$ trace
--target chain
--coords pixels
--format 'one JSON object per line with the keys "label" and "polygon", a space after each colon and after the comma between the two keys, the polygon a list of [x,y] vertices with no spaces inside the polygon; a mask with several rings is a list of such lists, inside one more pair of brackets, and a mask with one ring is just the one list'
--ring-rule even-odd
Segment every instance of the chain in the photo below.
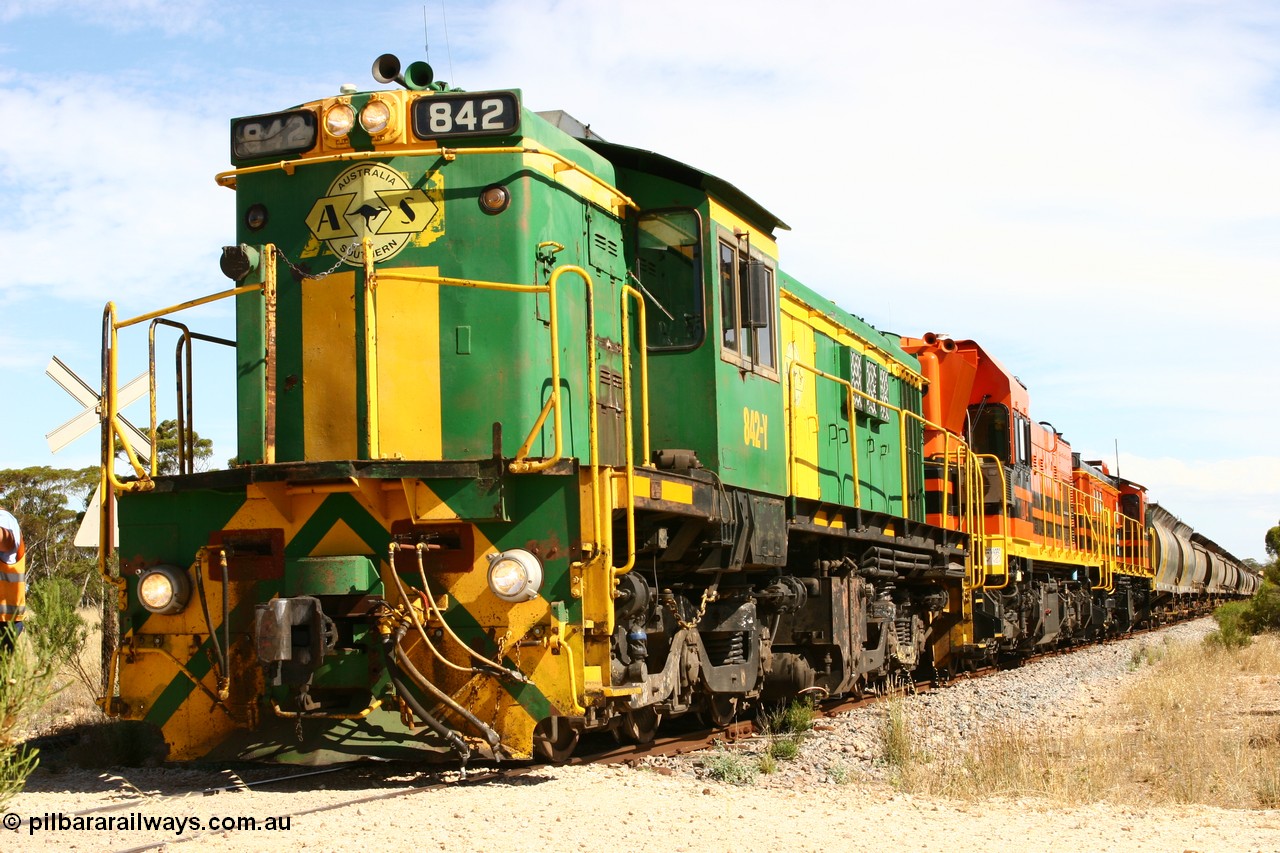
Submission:
{"label": "chain", "polygon": [[695,629],[705,614],[708,603],[718,600],[718,585],[720,578],[719,572],[713,581],[704,591],[699,608],[691,621],[686,621],[682,619],[676,605],[674,596],[667,597],[663,600],[665,605],[682,628],[689,630]]}
{"label": "chain", "polygon": [[298,744],[304,743],[304,738],[302,722],[302,717],[305,710],[306,700],[306,689],[299,692],[297,703],[298,705],[298,712],[295,718],[295,734]]}
{"label": "chain", "polygon": [[359,254],[359,247],[353,243],[337,254],[337,261],[328,269],[319,273],[311,273],[302,269],[292,262],[277,246],[274,251],[276,255],[298,278],[306,280],[313,280],[325,277],[336,271],[344,264],[354,259]]}

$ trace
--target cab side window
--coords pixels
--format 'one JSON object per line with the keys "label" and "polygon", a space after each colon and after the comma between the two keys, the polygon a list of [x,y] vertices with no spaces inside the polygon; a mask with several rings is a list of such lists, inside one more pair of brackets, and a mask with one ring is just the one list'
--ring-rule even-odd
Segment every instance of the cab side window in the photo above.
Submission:
{"label": "cab side window", "polygon": [[975,453],[993,455],[1005,463],[1010,463],[1010,433],[1009,410],[1001,404],[984,404],[969,407],[970,444]]}
{"label": "cab side window", "polygon": [[744,369],[775,377],[777,368],[775,336],[774,270],[769,260],[760,253],[752,251],[744,233],[735,240],[722,236],[718,241],[718,264],[721,311],[721,335],[722,357]]}
{"label": "cab side window", "polygon": [[737,316],[737,253],[735,247],[721,239],[719,243],[719,274],[721,301],[722,331],[722,346],[728,352],[739,354],[741,350],[740,331]]}
{"label": "cab side window", "polygon": [[1014,464],[1030,467],[1032,460],[1031,433],[1031,427],[1029,419],[1020,413],[1014,413],[1015,449]]}

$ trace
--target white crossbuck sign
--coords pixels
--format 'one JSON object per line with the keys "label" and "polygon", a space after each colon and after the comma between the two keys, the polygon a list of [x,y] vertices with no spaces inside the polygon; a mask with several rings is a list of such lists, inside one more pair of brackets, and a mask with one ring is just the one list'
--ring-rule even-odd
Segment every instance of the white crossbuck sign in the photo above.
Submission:
{"label": "white crossbuck sign", "polygon": [[[56,452],[100,424],[102,417],[102,400],[100,395],[56,357],[52,357],[45,373],[85,408],[81,413],[46,435],[51,452]],[[99,489],[95,491],[73,544],[79,547],[98,547],[101,506],[101,495]],[[122,417],[117,416],[134,450],[144,464],[148,463],[151,453],[150,437]],[[148,373],[143,373],[122,388],[117,395],[118,409],[122,409],[143,396],[149,389]],[[112,548],[115,544],[116,534],[112,531]]]}
{"label": "white crossbuck sign", "polygon": [[[51,452],[56,452],[100,424],[102,403],[101,396],[55,356],[51,358],[45,373],[84,407],[81,413],[46,435]],[[143,373],[120,389],[117,395],[117,411],[121,410],[143,396],[149,391],[148,373]],[[151,452],[149,436],[122,417],[118,418],[135,452],[144,462],[149,460]]]}

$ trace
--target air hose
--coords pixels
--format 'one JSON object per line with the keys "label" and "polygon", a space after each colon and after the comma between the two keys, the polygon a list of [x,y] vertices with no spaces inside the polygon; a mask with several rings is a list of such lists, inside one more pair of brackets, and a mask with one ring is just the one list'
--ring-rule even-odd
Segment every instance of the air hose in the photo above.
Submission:
{"label": "air hose", "polygon": [[459,733],[449,728],[425,710],[405,684],[404,674],[394,660],[394,651],[395,641],[394,637],[388,636],[382,644],[383,657],[389,679],[399,695],[412,712],[422,719],[430,728],[447,741],[458,755],[464,765],[469,758],[471,751]]}

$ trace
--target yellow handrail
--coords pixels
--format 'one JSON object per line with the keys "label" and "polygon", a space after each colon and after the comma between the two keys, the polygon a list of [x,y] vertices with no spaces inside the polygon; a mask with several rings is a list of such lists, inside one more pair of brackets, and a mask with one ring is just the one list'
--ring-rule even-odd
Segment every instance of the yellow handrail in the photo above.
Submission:
{"label": "yellow handrail", "polygon": [[[114,321],[113,328],[118,330],[166,315],[245,293],[262,290],[262,285],[254,284],[230,289],[137,316],[126,320]],[[274,256],[273,247],[269,244],[263,254],[265,263],[268,256]],[[114,316],[114,303],[109,303],[112,307],[112,316]]]}
{"label": "yellow handrail", "polygon": [[642,465],[648,466],[650,453],[649,437],[648,381],[646,313],[642,294],[636,288],[623,284],[620,293],[620,302],[622,333],[623,383],[625,418],[624,440],[626,489],[627,493],[626,517],[628,556],[623,566],[614,568],[614,574],[624,574],[634,567],[636,558],[634,480],[634,420],[631,387],[630,317],[627,307],[628,298],[634,299],[638,307],[637,318],[641,372],[641,391]]}
{"label": "yellow handrail", "polygon": [[[551,341],[551,393],[539,416],[508,467],[512,473],[535,473],[546,470],[561,460],[563,451],[561,407],[559,327],[557,287],[561,275],[571,273],[579,277],[585,286],[587,295],[587,342],[589,429],[589,449],[591,461],[591,481],[594,518],[600,523],[600,506],[597,399],[597,362],[595,348],[594,284],[590,274],[580,266],[566,265],[555,270],[546,285],[528,285],[441,276],[408,271],[402,268],[385,268],[377,273],[379,282],[410,281],[441,285],[522,293],[548,293],[550,306],[549,333]],[[554,410],[555,416],[552,422],[554,447],[552,456],[539,461],[529,461],[528,455],[547,418]]]}
{"label": "yellow handrail", "polygon": [[[1007,482],[1005,478],[1003,460],[992,454],[976,454],[975,458],[980,461],[988,460],[994,463],[993,467],[999,473],[1000,485],[999,491],[1000,499],[999,525],[1002,553],[1002,560],[1004,569],[1002,582],[997,585],[987,584],[986,557],[985,550],[982,556],[982,582],[980,586],[985,590],[997,590],[1006,588],[1010,581],[1011,575],[1008,564],[1009,518]],[[986,522],[985,500],[983,500],[983,518],[984,538]]]}
{"label": "yellow handrail", "polygon": [[[907,515],[906,424],[908,418],[942,434],[944,445],[942,457],[942,483],[950,483],[952,466],[965,469],[964,482],[960,483],[958,528],[971,534],[973,586],[994,590],[1007,587],[1012,577],[1007,565],[1010,513],[1003,461],[991,454],[973,454],[962,438],[914,412],[873,397],[845,380],[797,359],[791,359],[788,368],[797,368],[844,386],[850,413],[854,411],[853,400],[857,397],[898,414],[902,476],[902,512]],[[1139,522],[1126,516],[1108,517],[1103,511],[1101,500],[1048,473],[1037,470],[1044,522],[1043,543],[1063,559],[1081,559],[1099,568],[1099,589],[1113,590],[1116,571],[1128,568],[1128,573],[1150,575],[1148,544],[1141,539]],[[991,461],[992,476],[999,478],[1000,505],[996,531],[988,534],[980,461]],[[998,535],[1002,549],[1000,584],[987,583],[991,573],[986,563],[987,540]],[[943,486],[941,510],[944,527],[949,516],[951,496],[949,487]],[[860,484],[856,443],[850,442],[854,481]],[[789,469],[794,467],[796,449],[792,440],[788,450]],[[860,488],[854,494],[853,506],[861,506]]]}
{"label": "yellow handrail", "polygon": [[[252,292],[268,293],[266,355],[267,369],[273,372],[275,363],[275,289],[276,285],[275,246],[267,243],[261,257],[264,283],[240,286],[122,320],[117,320],[115,302],[107,302],[103,317],[103,387],[102,414],[104,433],[101,450],[101,465],[107,482],[116,492],[148,491],[154,488],[154,477],[157,473],[156,434],[156,391],[154,350],[149,350],[148,362],[151,418],[150,423],[150,438],[153,448],[148,467],[142,465],[121,423],[118,405],[118,331],[125,328],[219,300]],[[113,464],[118,441],[138,479],[126,483],[116,476]],[[275,433],[275,406],[268,404],[266,431],[273,443]]]}
{"label": "yellow handrail", "polygon": [[235,189],[239,175],[260,173],[270,171],[281,171],[291,176],[298,167],[378,158],[413,157],[436,155],[450,162],[458,156],[508,154],[528,154],[544,156],[556,161],[560,167],[557,171],[570,170],[580,174],[609,193],[614,197],[613,206],[618,208],[625,207],[638,211],[639,207],[631,198],[603,179],[557,152],[537,147],[525,146],[508,146],[461,148],[448,148],[437,146],[388,150],[354,151],[258,165],[225,171],[214,176],[218,185]]}
{"label": "yellow handrail", "polygon": [[[807,371],[819,377],[824,378],[843,386],[846,391],[846,396],[851,428],[856,430],[856,419],[854,405],[854,392],[858,390],[854,388],[850,381],[823,371],[814,366],[796,359],[791,359],[790,364],[793,368],[797,367]],[[861,505],[861,485],[858,460],[856,434],[850,436],[853,483],[853,506],[858,509]],[[789,469],[794,467],[795,453],[794,442],[790,442],[788,465]]]}
{"label": "yellow handrail", "polygon": [[[860,398],[898,414],[900,446],[899,450],[902,493],[901,504],[903,518],[909,517],[906,434],[906,420],[918,421],[923,427],[936,430],[946,436],[944,448],[944,483],[949,482],[951,459],[950,441],[957,441],[956,453],[965,455],[965,481],[961,486],[962,508],[959,521],[968,525],[973,556],[970,562],[974,568],[972,582],[975,587],[984,586],[986,579],[986,542],[985,515],[982,508],[980,458],[969,449],[967,442],[917,413],[877,398],[857,388],[850,382],[797,359],[790,359],[788,376],[791,368],[799,368],[845,387],[851,428],[856,429],[855,398]],[[856,440],[851,436],[851,459],[855,486],[853,507],[861,507],[861,485]],[[1008,539],[1008,513],[1002,498],[1001,537]],[[793,441],[788,443],[788,468],[794,468],[795,450]],[[949,507],[944,487],[943,519]],[[1004,492],[1003,469],[1000,468],[1002,496]],[[1008,582],[1007,566],[1004,584]]]}
{"label": "yellow handrail", "polygon": [[[908,495],[909,487],[907,465],[906,431],[905,424],[907,418],[914,418],[925,424],[930,424],[925,419],[913,412],[877,398],[854,386],[849,380],[836,376],[797,359],[790,359],[791,367],[799,367],[817,376],[842,385],[846,390],[847,404],[851,429],[856,429],[855,396],[896,413],[899,421],[899,456],[902,493],[900,497],[902,517],[909,518]],[[860,495],[861,489],[855,435],[851,435],[850,441],[854,486],[854,507],[858,509],[861,505]],[[794,447],[789,452],[789,468],[794,466]]]}
{"label": "yellow handrail", "polygon": [[380,433],[379,416],[377,318],[376,292],[378,281],[374,266],[374,260],[371,250],[371,239],[366,235],[362,240],[364,279],[363,293],[365,360],[365,404],[366,408],[365,429],[365,444],[369,458],[374,459],[380,458]]}

